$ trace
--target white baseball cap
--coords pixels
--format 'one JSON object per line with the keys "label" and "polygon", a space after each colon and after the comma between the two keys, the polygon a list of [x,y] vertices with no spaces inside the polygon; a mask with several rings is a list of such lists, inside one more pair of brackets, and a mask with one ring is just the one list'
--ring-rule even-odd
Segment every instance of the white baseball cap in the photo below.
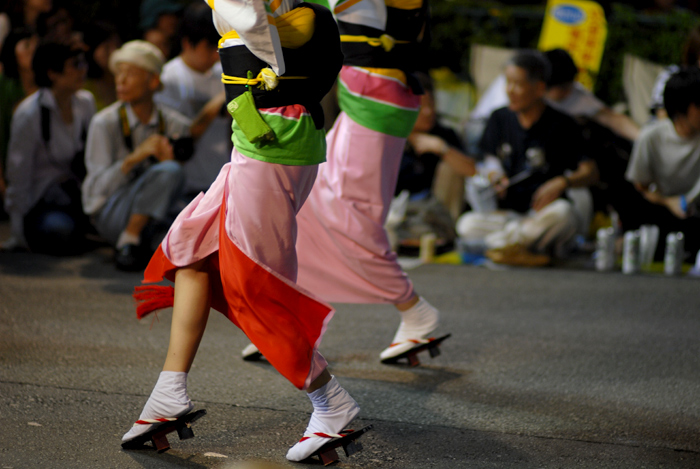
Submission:
{"label": "white baseball cap", "polygon": [[116,68],[119,63],[127,63],[135,65],[157,75],[160,75],[165,61],[164,55],[159,48],[149,42],[141,40],[133,40],[126,43],[120,48],[111,54],[109,61],[109,67],[112,72],[116,74]]}

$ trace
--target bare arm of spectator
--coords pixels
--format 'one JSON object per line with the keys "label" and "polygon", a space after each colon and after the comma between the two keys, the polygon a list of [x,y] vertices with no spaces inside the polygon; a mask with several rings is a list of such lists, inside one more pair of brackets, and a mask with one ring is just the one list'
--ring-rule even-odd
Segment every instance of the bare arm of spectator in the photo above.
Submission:
{"label": "bare arm of spectator", "polygon": [[639,135],[640,129],[638,125],[629,117],[623,114],[618,113],[607,107],[605,107],[594,116],[594,120],[601,125],[611,130],[618,135],[631,141],[635,141]]}
{"label": "bare arm of spectator", "polygon": [[460,150],[449,145],[441,138],[437,136],[419,132],[414,132],[408,138],[409,142],[418,156],[427,153],[436,154],[459,174],[466,177],[472,177],[476,172],[476,164],[473,158],[461,152]]}
{"label": "bare arm of spectator", "polygon": [[220,114],[222,108],[226,101],[225,92],[223,91],[214,97],[207,103],[193,120],[190,130],[192,138],[196,140],[200,138],[205,132],[209,126]]}
{"label": "bare arm of spectator", "polygon": [[596,163],[592,160],[585,160],[580,162],[576,171],[567,176],[557,176],[544,183],[533,195],[532,208],[537,211],[542,209],[555,200],[561,197],[567,188],[583,187],[587,187],[598,181],[598,169]]}
{"label": "bare arm of spectator", "polygon": [[660,205],[665,207],[678,218],[683,219],[687,218],[687,204],[689,203],[686,199],[686,209],[684,210],[681,196],[665,196],[655,190],[654,186],[648,185],[644,185],[637,183],[633,183],[635,188],[639,191],[646,200],[657,205]]}

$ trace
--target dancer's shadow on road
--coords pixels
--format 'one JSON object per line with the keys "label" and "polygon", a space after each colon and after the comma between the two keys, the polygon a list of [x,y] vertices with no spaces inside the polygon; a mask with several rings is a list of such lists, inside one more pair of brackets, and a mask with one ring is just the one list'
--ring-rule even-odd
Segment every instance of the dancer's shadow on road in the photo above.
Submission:
{"label": "dancer's shadow on road", "polygon": [[124,451],[124,453],[129,455],[135,462],[145,468],[173,468],[206,469],[210,467],[190,460],[197,455],[192,455],[184,458],[168,452],[163,453],[159,453],[152,449],[145,449],[143,450],[138,450]]}

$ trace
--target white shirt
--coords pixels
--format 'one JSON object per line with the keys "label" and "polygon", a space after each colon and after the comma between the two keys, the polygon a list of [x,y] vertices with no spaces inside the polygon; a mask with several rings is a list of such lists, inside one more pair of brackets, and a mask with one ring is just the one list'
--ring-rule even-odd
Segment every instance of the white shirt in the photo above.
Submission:
{"label": "white shirt", "polygon": [[[73,123],[69,125],[62,118],[53,94],[49,88],[42,88],[22,101],[13,115],[11,126],[7,160],[7,176],[8,185],[5,201],[5,207],[11,218],[11,229],[14,237],[23,243],[23,220],[28,211],[41,199],[45,192],[52,184],[64,180],[72,175],[70,165],[76,153],[83,149],[82,137],[96,111],[94,98],[92,94],[84,90],[77,91],[72,98]],[[42,135],[41,106],[49,108],[50,142],[45,142]]]}
{"label": "white shirt", "polygon": [[[172,108],[191,119],[197,116],[206,103],[225,90],[221,78],[222,69],[220,63],[215,64],[209,71],[202,73],[194,70],[185,64],[181,57],[177,57],[165,64],[160,78],[165,88],[154,96],[154,100]],[[185,192],[196,192],[208,189],[219,173],[221,167],[229,161],[232,146],[231,137],[230,119],[226,117],[217,117],[195,144],[195,154],[183,165],[186,175]]]}
{"label": "white shirt", "polygon": [[[121,164],[131,151],[126,145],[122,130],[119,109],[124,103],[117,101],[95,115],[92,121],[88,132],[85,155],[87,174],[82,187],[83,210],[90,215],[98,212],[110,196],[121,187],[129,182],[129,176],[122,173]],[[133,112],[130,105],[125,104],[134,149],[151,135],[158,133],[159,127],[158,111],[161,111],[165,125],[165,135],[172,138],[189,136],[190,120],[178,112],[157,102],[148,124],[142,124]]]}
{"label": "white shirt", "polygon": [[592,118],[605,108],[605,104],[601,101],[590,91],[578,82],[574,82],[571,93],[561,101],[547,100],[547,103],[557,110],[573,117],[583,117]]}
{"label": "white shirt", "polygon": [[700,135],[688,139],[680,137],[676,132],[674,125],[670,119],[662,119],[651,123],[642,129],[640,136],[634,144],[631,158],[627,168],[626,177],[629,181],[645,185],[654,183],[661,194],[668,197],[672,196],[685,195],[688,202],[695,200],[700,193]]}
{"label": "white shirt", "polygon": [[497,78],[492,82],[477,103],[470,116],[471,119],[476,120],[487,120],[495,110],[509,105],[509,101],[506,90],[506,78],[504,74],[499,74]]}

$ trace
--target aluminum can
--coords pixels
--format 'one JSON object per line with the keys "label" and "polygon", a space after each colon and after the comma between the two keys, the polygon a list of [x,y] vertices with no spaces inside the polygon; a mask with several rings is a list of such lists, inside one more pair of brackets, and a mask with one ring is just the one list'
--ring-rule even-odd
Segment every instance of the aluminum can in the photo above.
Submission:
{"label": "aluminum can", "polygon": [[611,226],[606,228],[601,228],[597,231],[596,238],[595,265],[597,271],[610,271],[614,269],[615,265],[615,230]]}
{"label": "aluminum can", "polygon": [[659,233],[659,227],[655,225],[642,225],[639,230],[640,234],[640,265],[642,270],[650,270],[653,263],[655,251],[658,243]]}
{"label": "aluminum can", "polygon": [[639,231],[629,231],[624,234],[623,258],[622,270],[624,274],[634,274],[640,272],[640,236]]}
{"label": "aluminum can", "polygon": [[478,213],[487,213],[495,211],[498,207],[497,196],[493,186],[487,177],[478,174],[466,180],[466,191],[467,199],[472,208],[472,210]]}
{"label": "aluminum can", "polygon": [[664,261],[664,271],[666,275],[680,275],[682,271],[682,265],[684,258],[685,251],[684,250],[684,236],[682,232],[675,232],[667,234],[666,243]]}
{"label": "aluminum can", "polygon": [[420,238],[420,245],[419,256],[420,260],[426,263],[430,263],[434,261],[436,249],[436,241],[437,239],[435,233],[425,233]]}

